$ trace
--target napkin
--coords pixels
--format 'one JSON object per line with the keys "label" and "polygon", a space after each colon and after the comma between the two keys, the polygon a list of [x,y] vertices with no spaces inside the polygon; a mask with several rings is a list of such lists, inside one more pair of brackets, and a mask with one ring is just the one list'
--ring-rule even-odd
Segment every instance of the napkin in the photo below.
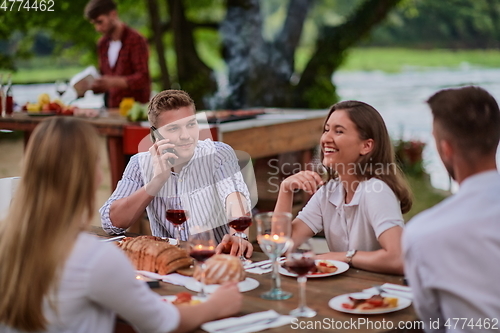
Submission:
{"label": "napkin", "polygon": [[176,273],[174,273],[166,275],[162,275],[155,273],[147,271],[141,271],[139,270],[136,272],[150,278],[159,280],[176,285],[185,286],[185,284],[192,280],[194,280],[194,278],[186,276]]}
{"label": "napkin", "polygon": [[171,274],[165,275],[162,280],[165,282],[170,283],[176,285],[184,286],[189,282],[196,279],[192,277],[185,276],[177,273],[173,273]]}
{"label": "napkin", "polygon": [[259,312],[240,317],[233,317],[206,323],[201,326],[202,329],[210,333],[241,333],[256,332],[271,328],[290,324],[295,317],[280,314],[273,310],[269,310],[267,311]]}
{"label": "napkin", "polygon": [[[411,288],[407,286],[403,286],[395,284],[390,283],[386,283],[380,286],[385,291],[385,293],[390,294],[397,296],[406,298],[411,300],[413,299],[413,295],[411,291]],[[363,290],[363,291],[372,294],[378,294],[379,292],[375,287],[374,287]]]}

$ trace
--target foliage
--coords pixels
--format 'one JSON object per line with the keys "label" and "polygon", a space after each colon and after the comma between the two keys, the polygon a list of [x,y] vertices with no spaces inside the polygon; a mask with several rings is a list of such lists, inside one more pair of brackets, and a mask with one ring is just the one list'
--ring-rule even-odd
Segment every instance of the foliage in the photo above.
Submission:
{"label": "foliage", "polygon": [[402,6],[390,14],[386,23],[375,29],[370,45],[408,46],[430,48],[436,47],[445,48],[500,48],[500,2],[496,0],[450,0],[444,1],[422,0],[405,1],[405,6]]}
{"label": "foliage", "polygon": [[[222,99],[211,99],[217,102],[211,106],[233,108],[259,106],[290,107],[327,107],[336,101],[335,87],[331,81],[331,74],[343,63],[345,51],[367,35],[371,29],[384,19],[389,11],[403,0],[291,0],[287,1],[275,0],[147,0],[141,1],[121,0],[118,7],[121,19],[148,37],[156,64],[153,78],[160,88],[180,87],[190,92],[199,107],[204,108],[208,106],[206,97],[215,93],[214,68],[226,68],[229,81],[228,90]],[[33,43],[41,34],[50,36],[56,55],[68,54],[66,49],[71,48],[72,58],[78,60],[72,65],[81,66],[96,62],[95,44],[98,37],[90,25],[83,17],[83,10],[88,0],[55,1],[54,12],[29,12],[25,10],[14,11],[3,17],[0,23],[0,41],[9,41],[8,54],[0,53],[0,67],[13,68],[17,60],[31,56]],[[308,59],[296,67],[296,51],[305,46],[312,50]]]}
{"label": "foliage", "polygon": [[435,189],[431,184],[428,175],[420,176],[418,177],[407,174],[407,179],[410,186],[413,196],[413,204],[411,209],[408,213],[404,214],[405,221],[409,221],[412,217],[425,210],[431,208],[445,199],[452,193],[448,193],[450,192]]}
{"label": "foliage", "polygon": [[405,141],[401,139],[396,141],[394,145],[397,161],[402,170],[407,174],[416,177],[422,177],[425,173],[425,169],[424,169],[422,153],[426,143],[416,140]]}

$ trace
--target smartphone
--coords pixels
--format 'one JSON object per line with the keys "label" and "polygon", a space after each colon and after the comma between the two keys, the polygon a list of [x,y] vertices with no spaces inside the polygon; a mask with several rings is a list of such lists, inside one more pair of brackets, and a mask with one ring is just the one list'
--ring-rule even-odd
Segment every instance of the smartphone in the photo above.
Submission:
{"label": "smartphone", "polygon": [[[150,130],[151,139],[153,143],[157,141],[157,140],[161,140],[165,139],[159,132],[157,128],[151,125]],[[163,153],[167,152],[176,154],[176,152],[174,148],[167,148],[167,149],[163,151]],[[175,159],[173,158],[169,158],[168,160],[169,164],[173,165],[175,161]]]}

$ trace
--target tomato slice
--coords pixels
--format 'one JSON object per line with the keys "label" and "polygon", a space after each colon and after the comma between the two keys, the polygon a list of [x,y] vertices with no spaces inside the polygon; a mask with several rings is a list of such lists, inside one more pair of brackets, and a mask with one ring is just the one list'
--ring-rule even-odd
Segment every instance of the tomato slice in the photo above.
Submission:
{"label": "tomato slice", "polygon": [[354,306],[352,304],[348,303],[342,303],[341,306],[346,309],[350,309],[350,310],[354,309]]}
{"label": "tomato slice", "polygon": [[179,303],[181,303],[190,302],[192,298],[192,295],[188,292],[178,292],[180,293],[176,294],[177,299],[175,300]]}
{"label": "tomato slice", "polygon": [[375,299],[370,299],[366,300],[366,303],[374,306],[375,307],[379,307],[383,306],[384,303],[383,300]]}

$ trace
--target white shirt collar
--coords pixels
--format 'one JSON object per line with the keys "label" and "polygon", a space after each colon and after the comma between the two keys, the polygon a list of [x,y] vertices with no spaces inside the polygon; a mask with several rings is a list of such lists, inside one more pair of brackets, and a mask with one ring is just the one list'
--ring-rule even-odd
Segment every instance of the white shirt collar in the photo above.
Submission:
{"label": "white shirt collar", "polygon": [[330,194],[329,201],[338,208],[342,205],[349,206],[358,206],[360,201],[361,193],[363,191],[364,185],[366,181],[361,181],[358,186],[350,203],[345,204],[345,191],[342,182],[338,180],[334,181],[338,184],[332,190],[331,188],[332,193]]}
{"label": "white shirt collar", "polygon": [[491,184],[493,184],[500,179],[500,175],[498,170],[489,170],[491,171],[486,171],[474,174],[466,178],[461,184],[458,193],[462,192],[466,192],[478,190],[481,190],[487,187]]}

